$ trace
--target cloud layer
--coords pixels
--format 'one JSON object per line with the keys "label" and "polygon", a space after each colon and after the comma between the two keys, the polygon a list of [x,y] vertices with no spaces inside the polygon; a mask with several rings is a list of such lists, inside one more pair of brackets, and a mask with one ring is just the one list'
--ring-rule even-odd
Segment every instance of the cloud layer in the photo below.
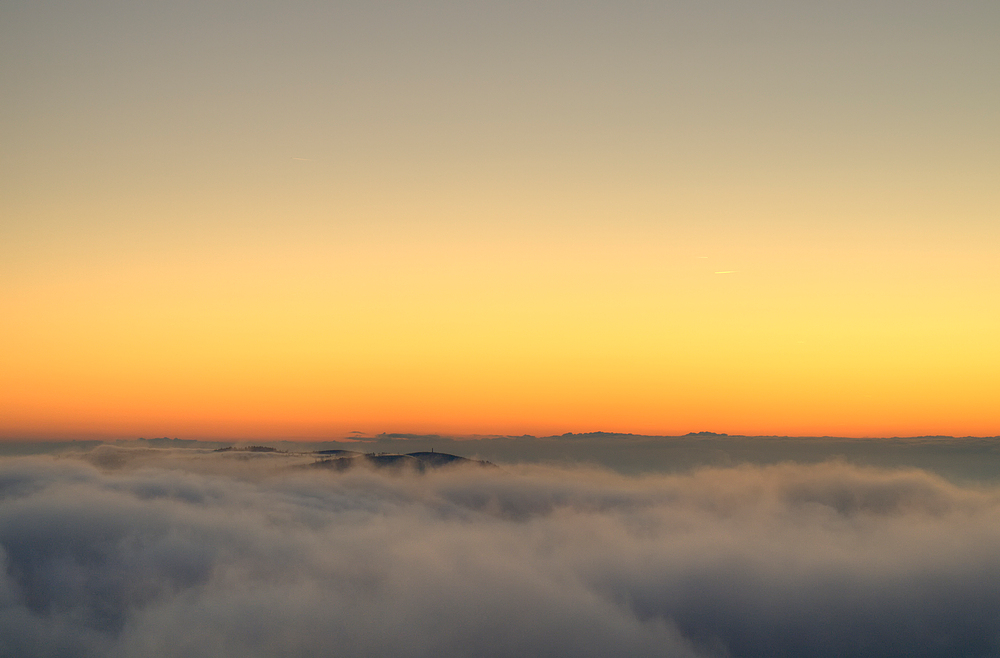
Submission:
{"label": "cloud layer", "polygon": [[522,656],[839,656],[989,656],[1000,651],[1000,489],[959,487],[923,471],[864,468],[837,462],[705,469],[684,474],[631,477],[596,470],[542,467],[446,470],[422,476],[356,471],[340,474],[296,468],[296,457],[203,454],[191,451],[101,449],[80,458],[8,458],[0,461],[0,654],[6,656]]}

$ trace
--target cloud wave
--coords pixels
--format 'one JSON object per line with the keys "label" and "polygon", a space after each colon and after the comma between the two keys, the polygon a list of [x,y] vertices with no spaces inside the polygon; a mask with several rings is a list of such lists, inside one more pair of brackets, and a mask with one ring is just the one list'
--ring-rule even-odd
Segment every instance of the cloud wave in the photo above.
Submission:
{"label": "cloud wave", "polygon": [[988,656],[1000,653],[1000,489],[958,486],[923,471],[865,468],[837,462],[705,469],[684,474],[631,477],[593,469],[530,467],[442,471],[418,477],[361,470],[338,474],[294,468],[294,458],[232,459],[193,451],[102,450],[81,459],[41,457],[0,459],[0,654],[7,656],[550,656]]}

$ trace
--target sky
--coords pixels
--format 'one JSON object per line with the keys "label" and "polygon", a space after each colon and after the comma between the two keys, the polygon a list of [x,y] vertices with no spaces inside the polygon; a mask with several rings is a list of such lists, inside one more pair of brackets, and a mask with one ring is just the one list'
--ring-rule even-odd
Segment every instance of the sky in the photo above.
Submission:
{"label": "sky", "polygon": [[150,2],[5,0],[0,18],[0,438],[152,436],[325,438],[383,431],[467,434],[540,434],[599,430],[669,435],[704,430],[734,434],[871,436],[1000,434],[1000,275],[999,185],[1000,7],[996,2],[559,2]]}

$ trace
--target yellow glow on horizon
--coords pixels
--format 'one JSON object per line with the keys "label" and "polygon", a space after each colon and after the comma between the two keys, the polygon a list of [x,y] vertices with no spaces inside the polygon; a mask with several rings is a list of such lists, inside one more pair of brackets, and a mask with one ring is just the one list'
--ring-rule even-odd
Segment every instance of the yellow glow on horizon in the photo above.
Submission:
{"label": "yellow glow on horizon", "polygon": [[[857,250],[851,273],[822,252],[790,256],[776,245],[702,260],[694,247],[588,242],[568,245],[541,241],[533,247],[499,243],[403,245],[389,251],[344,247],[334,255],[306,248],[239,268],[240,251],[221,257],[196,259],[177,271],[170,262],[128,266],[129,277],[114,271],[41,283],[7,304],[11,315],[22,320],[4,327],[5,344],[18,346],[4,357],[3,397],[11,401],[2,419],[9,435],[40,428],[51,433],[91,430],[139,434],[229,435],[330,436],[354,430],[537,434],[600,429],[669,435],[704,429],[735,434],[996,434],[991,401],[996,384],[991,365],[1000,355],[992,336],[998,312],[978,298],[996,287],[985,277],[982,290],[954,288],[948,279],[973,280],[986,264],[962,254],[929,268],[922,253]],[[714,277],[719,259],[740,263],[740,277]],[[929,316],[923,308],[930,296],[939,312]]]}

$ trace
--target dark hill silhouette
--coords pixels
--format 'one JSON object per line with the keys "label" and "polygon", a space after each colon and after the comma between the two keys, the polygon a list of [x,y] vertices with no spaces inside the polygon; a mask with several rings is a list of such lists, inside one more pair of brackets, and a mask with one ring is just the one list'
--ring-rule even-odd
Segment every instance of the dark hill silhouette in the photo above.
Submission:
{"label": "dark hill silhouette", "polygon": [[454,464],[465,463],[473,463],[486,464],[486,462],[482,462],[446,453],[434,452],[413,452],[406,455],[416,458],[428,466],[437,467]]}
{"label": "dark hill silhouette", "polygon": [[216,449],[212,452],[241,452],[264,453],[286,453],[287,451],[283,450],[279,450],[273,447],[258,445],[251,445],[240,447],[228,446]]}
{"label": "dark hill silhouette", "polygon": [[420,473],[443,467],[474,466],[495,468],[494,464],[485,461],[470,459],[451,454],[434,452],[418,452],[406,454],[386,453],[361,453],[345,450],[325,450],[314,453],[324,457],[310,466],[314,467],[339,471],[344,471],[358,465],[365,465],[380,469],[405,470],[413,470]]}

